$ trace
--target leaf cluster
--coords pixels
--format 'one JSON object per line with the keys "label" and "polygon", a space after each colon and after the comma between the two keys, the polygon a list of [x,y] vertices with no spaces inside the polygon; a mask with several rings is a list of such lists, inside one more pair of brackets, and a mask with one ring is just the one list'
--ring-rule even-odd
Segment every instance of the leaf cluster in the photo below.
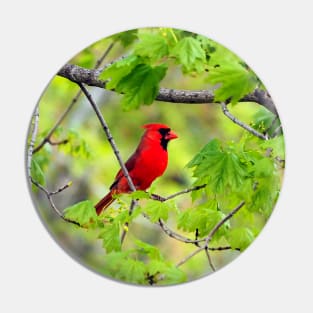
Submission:
{"label": "leaf cluster", "polygon": [[126,282],[147,285],[164,285],[175,284],[185,282],[187,278],[185,273],[178,268],[171,262],[165,260],[158,248],[145,242],[136,239],[134,248],[126,251],[112,252],[105,256],[104,271],[107,275]]}
{"label": "leaf cluster", "polygon": [[129,35],[129,43],[131,43],[132,49],[128,56],[114,63],[105,69],[100,75],[100,79],[108,81],[107,88],[123,94],[122,103],[123,110],[137,109],[143,104],[150,105],[154,100],[158,92],[161,83],[170,67],[174,65],[179,66],[184,75],[194,75],[206,73],[204,81],[208,84],[208,88],[215,87],[215,101],[229,101],[236,104],[242,97],[255,89],[260,83],[257,77],[243,61],[228,50],[206,37],[174,29],[155,28],[136,33],[132,32],[122,34],[125,38]]}
{"label": "leaf cluster", "polygon": [[134,247],[130,249],[122,251],[121,240],[121,231],[124,230],[128,231],[126,224],[137,218],[140,213],[151,213],[150,220],[153,222],[161,218],[167,219],[168,211],[173,209],[173,203],[168,204],[152,201],[144,208],[138,207],[130,216],[126,205],[121,199],[117,199],[120,205],[119,210],[109,209],[97,217],[93,204],[88,200],[80,202],[69,207],[64,210],[65,218],[75,222],[87,229],[95,231],[96,237],[102,241],[102,245],[106,252],[103,269],[104,273],[116,279],[120,279],[129,283],[148,284],[175,284],[186,280],[186,274],[176,267],[173,263],[166,260],[157,247],[149,244],[138,239],[134,240]]}
{"label": "leaf cluster", "polygon": [[[213,237],[218,240],[223,236],[232,248],[243,250],[250,244],[261,229],[250,223],[261,216],[265,222],[271,213],[279,193],[281,181],[281,168],[276,159],[277,153],[282,152],[282,138],[277,138],[261,143],[247,135],[240,143],[231,142],[226,144],[217,139],[210,140],[202,149],[187,165],[193,172],[195,186],[206,184],[205,188],[194,192],[193,199],[197,204],[195,208],[187,209],[180,217],[178,225],[182,229],[189,232],[199,231],[201,237],[206,235],[229,211],[233,207],[241,201],[245,201],[245,206],[241,213],[234,217],[230,223],[225,223]],[[267,156],[269,147],[273,153]]]}

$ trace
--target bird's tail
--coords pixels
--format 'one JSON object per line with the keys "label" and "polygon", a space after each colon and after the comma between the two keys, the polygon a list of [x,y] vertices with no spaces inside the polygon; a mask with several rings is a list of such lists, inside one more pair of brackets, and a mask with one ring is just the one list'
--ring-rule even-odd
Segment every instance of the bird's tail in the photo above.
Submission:
{"label": "bird's tail", "polygon": [[113,196],[115,193],[114,189],[113,191],[112,189],[108,194],[101,199],[95,206],[96,211],[97,215],[100,215],[104,209],[105,210],[115,199],[113,197]]}

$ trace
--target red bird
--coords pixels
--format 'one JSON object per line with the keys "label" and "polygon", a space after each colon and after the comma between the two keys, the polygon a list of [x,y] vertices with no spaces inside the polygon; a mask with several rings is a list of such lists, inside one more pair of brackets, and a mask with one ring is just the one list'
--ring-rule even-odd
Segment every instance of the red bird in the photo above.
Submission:
{"label": "red bird", "polygon": [[[161,124],[147,124],[143,126],[146,130],[142,137],[140,142],[136,150],[125,164],[133,183],[134,183],[136,190],[145,190],[150,187],[150,186],[155,179],[163,174],[167,167],[168,161],[168,157],[167,146],[169,141],[178,137],[167,125]],[[129,193],[131,190],[125,177],[122,170],[120,169],[115,178],[115,180],[110,187],[110,192],[95,205],[95,208],[98,215],[114,201],[113,194]]]}

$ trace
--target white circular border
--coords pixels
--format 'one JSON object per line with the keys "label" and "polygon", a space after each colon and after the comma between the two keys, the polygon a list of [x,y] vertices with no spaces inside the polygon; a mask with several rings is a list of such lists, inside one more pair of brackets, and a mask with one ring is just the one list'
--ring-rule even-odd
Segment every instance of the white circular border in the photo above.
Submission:
{"label": "white circular border", "polygon": [[[190,312],[203,309],[214,312],[262,312],[280,310],[305,312],[312,311],[311,292],[306,283],[312,275],[312,257],[309,253],[312,217],[311,200],[312,151],[311,126],[312,107],[310,94],[312,81],[312,50],[310,29],[312,29],[309,1],[291,1],[283,3],[268,1],[194,1],[185,4],[161,0],[146,6],[145,2],[134,0],[130,2],[115,1],[108,3],[101,1],[56,1],[48,3],[38,3],[32,0],[18,5],[7,3],[0,28],[6,32],[2,44],[3,60],[1,79],[2,112],[1,117],[1,185],[1,240],[2,252],[1,283],[3,298],[1,306],[8,312],[30,311],[35,312],[54,312],[58,311],[93,312],[100,309],[122,312],[152,312],[167,311]],[[77,52],[99,39],[123,30],[146,26],[168,26],[186,29],[205,35],[217,41],[236,53],[249,64],[266,85],[275,101],[284,126],[287,149],[287,167],[282,193],[270,220],[258,238],[241,257],[213,275],[181,286],[158,288],[133,287],[108,280],[86,269],[71,258],[52,240],[35,212],[26,185],[24,166],[25,137],[32,110],[44,88],[60,66]]]}

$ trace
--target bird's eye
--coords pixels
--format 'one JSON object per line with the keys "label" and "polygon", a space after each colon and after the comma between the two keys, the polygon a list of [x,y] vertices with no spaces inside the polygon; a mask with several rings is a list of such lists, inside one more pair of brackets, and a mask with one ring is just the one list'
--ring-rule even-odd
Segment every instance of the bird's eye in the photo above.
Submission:
{"label": "bird's eye", "polygon": [[167,133],[169,133],[171,129],[169,128],[160,128],[159,130],[160,134],[164,137]]}

